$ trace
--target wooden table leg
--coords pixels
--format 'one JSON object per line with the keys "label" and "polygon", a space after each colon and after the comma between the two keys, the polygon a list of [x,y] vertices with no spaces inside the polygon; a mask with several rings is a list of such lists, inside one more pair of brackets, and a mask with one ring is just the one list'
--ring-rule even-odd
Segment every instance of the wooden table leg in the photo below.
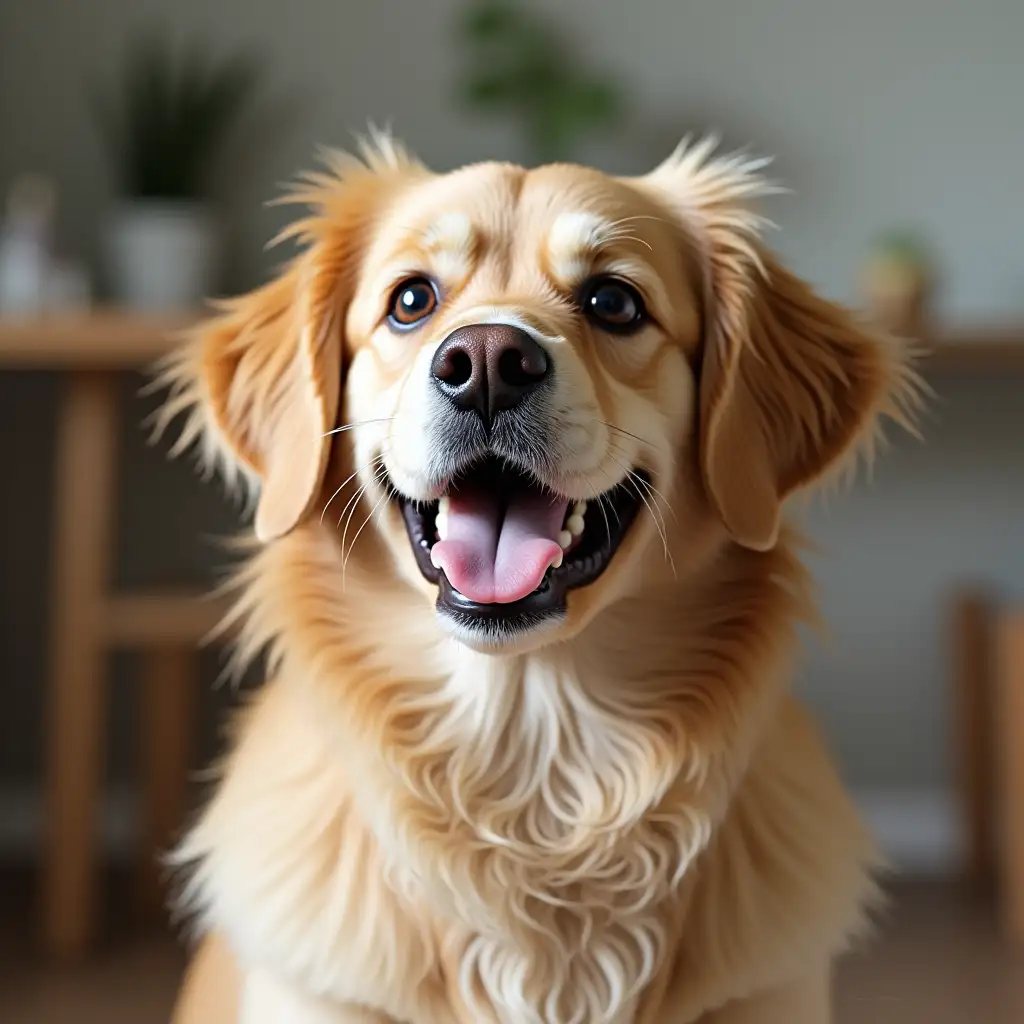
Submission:
{"label": "wooden table leg", "polygon": [[996,727],[993,654],[995,609],[983,595],[968,590],[956,595],[952,608],[953,678],[953,720],[957,753],[957,774],[962,823],[965,841],[965,872],[971,883],[988,890],[994,883],[997,868],[995,791],[996,773],[993,732]]}
{"label": "wooden table leg", "polygon": [[997,732],[999,759],[1000,834],[1002,842],[1000,899],[1002,924],[1009,940],[1024,945],[1024,611],[1003,614],[999,622],[997,652],[998,677],[997,688]]}
{"label": "wooden table leg", "polygon": [[188,809],[188,777],[192,738],[195,731],[195,713],[198,679],[198,655],[191,648],[180,645],[154,648],[143,652],[141,741],[143,764],[143,784],[141,801],[142,841],[138,894],[140,910],[145,917],[152,918],[162,914],[166,898],[159,859],[176,840],[185,822]]}
{"label": "wooden table leg", "polygon": [[118,399],[117,378],[106,374],[81,372],[68,375],[59,413],[54,501],[53,584],[50,633],[51,655],[46,746],[48,778],[47,850],[43,879],[43,939],[48,953],[69,958],[85,951],[92,936],[96,904],[95,835],[104,760],[105,702],[105,655],[101,621],[113,546]]}

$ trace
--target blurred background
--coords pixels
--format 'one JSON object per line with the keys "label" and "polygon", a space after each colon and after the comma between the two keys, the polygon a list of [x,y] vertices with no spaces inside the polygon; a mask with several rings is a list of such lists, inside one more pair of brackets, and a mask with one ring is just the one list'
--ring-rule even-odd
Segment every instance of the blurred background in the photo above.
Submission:
{"label": "blurred background", "polygon": [[921,443],[898,437],[875,471],[844,497],[806,509],[829,636],[811,636],[797,685],[824,723],[846,779],[895,867],[892,907],[875,941],[841,968],[838,985],[841,1023],[1024,1021],[1024,603],[1024,208],[1020,185],[1024,154],[1024,6],[1017,0],[570,0],[500,4],[470,0],[294,0],[0,0],[0,875],[0,1021],[164,1021],[184,956],[159,910],[163,893],[152,855],[169,841],[196,792],[183,779],[218,751],[219,719],[236,694],[214,684],[224,657],[216,645],[193,653],[218,610],[198,597],[231,561],[220,539],[238,531],[241,511],[147,440],[142,424],[154,408],[140,374],[205,297],[261,282],[288,253],[264,248],[291,213],[263,205],[325,145],[347,147],[369,121],[388,126],[436,170],[480,159],[573,159],[620,173],[649,170],[687,133],[720,132],[725,145],[776,156],[773,174],[793,191],[766,204],[779,229],[770,241],[817,288],[934,347],[925,372],[935,393]]}

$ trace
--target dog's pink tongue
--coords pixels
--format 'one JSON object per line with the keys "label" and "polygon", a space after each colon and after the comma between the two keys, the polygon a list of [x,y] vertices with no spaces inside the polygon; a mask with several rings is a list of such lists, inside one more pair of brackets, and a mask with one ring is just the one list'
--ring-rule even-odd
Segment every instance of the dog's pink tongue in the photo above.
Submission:
{"label": "dog's pink tongue", "polygon": [[505,505],[500,497],[483,491],[460,489],[449,496],[447,536],[432,547],[432,560],[444,572],[450,585],[470,600],[480,603],[509,603],[522,599],[538,588],[547,569],[561,552],[557,537],[565,517],[568,503],[538,491],[524,490],[516,492]]}

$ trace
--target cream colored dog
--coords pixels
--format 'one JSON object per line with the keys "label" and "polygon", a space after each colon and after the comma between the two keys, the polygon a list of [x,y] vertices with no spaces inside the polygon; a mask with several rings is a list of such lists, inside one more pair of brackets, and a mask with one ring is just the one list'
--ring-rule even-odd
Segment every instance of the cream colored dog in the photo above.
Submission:
{"label": "cream colored dog", "polygon": [[686,144],[646,178],[616,179],[582,167],[484,164],[437,176],[380,138],[360,162],[342,157],[296,191],[313,213],[293,228],[305,250],[278,280],[228,305],[173,362],[167,417],[188,411],[183,444],[200,438],[208,456],[256,486],[258,551],[245,567],[237,613],[243,658],[269,651],[269,681],[242,718],[221,784],[178,855],[192,867],[186,897],[206,932],[179,1007],[180,1023],[508,1024],[826,1024],[831,961],[862,923],[875,853],[806,715],[786,691],[797,623],[813,611],[795,534],[781,522],[782,503],[873,442],[881,415],[903,420],[918,395],[903,351],[815,295],[764,250],[750,202],[768,190],[756,164]]}

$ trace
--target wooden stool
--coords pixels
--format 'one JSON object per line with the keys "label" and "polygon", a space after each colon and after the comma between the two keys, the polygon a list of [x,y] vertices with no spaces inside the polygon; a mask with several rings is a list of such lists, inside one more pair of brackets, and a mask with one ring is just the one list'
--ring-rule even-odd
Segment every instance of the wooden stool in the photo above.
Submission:
{"label": "wooden stool", "polygon": [[110,602],[107,636],[111,645],[142,652],[140,735],[141,764],[138,895],[139,909],[149,918],[160,916],[166,906],[166,893],[157,859],[173,845],[188,814],[188,775],[194,751],[200,669],[197,646],[211,632],[226,610],[222,603],[184,592],[178,593],[121,595]]}
{"label": "wooden stool", "polygon": [[[146,663],[142,747],[144,757],[143,832],[148,849],[160,848],[181,823],[187,792],[187,769],[196,690],[195,647],[223,615],[223,608],[193,592],[116,595],[109,590],[116,508],[117,375],[99,370],[67,374],[58,430],[56,468],[50,687],[48,694],[47,766],[48,790],[46,861],[42,880],[43,942],[50,955],[67,958],[85,953],[93,936],[97,901],[95,834],[105,750],[107,656],[115,647],[142,651]],[[150,906],[157,898],[156,875],[150,866],[139,888]]]}
{"label": "wooden stool", "polygon": [[122,594],[103,601],[94,620],[96,632],[78,641],[87,656],[72,669],[65,654],[60,677],[64,697],[51,703],[47,864],[43,884],[45,946],[51,955],[69,959],[87,951],[95,931],[99,880],[96,859],[96,831],[105,754],[106,682],[107,655],[115,649],[138,650],[142,657],[140,736],[140,853],[137,896],[140,908],[149,918],[160,912],[166,900],[156,857],[172,844],[187,815],[188,775],[196,730],[196,709],[199,681],[198,642],[212,631],[226,609],[194,592]]}
{"label": "wooden stool", "polygon": [[953,629],[955,680],[955,721],[959,759],[960,800],[965,839],[967,876],[978,886],[996,891],[1001,926],[1009,941],[1024,943],[1024,608],[1004,607],[980,591],[964,591],[954,600]]}

